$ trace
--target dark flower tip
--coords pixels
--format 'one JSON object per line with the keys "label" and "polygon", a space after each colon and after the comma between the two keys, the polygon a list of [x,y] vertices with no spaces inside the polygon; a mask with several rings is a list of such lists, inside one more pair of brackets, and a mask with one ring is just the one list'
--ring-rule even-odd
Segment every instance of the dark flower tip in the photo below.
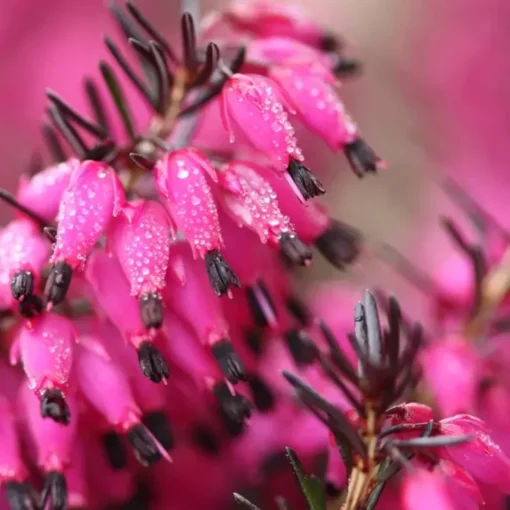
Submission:
{"label": "dark flower tip", "polygon": [[127,436],[128,440],[134,451],[135,455],[141,464],[145,466],[151,466],[160,460],[162,456],[155,441],[154,440],[143,425],[139,424],[134,426],[128,431]]}
{"label": "dark flower tip", "polygon": [[51,418],[56,422],[65,425],[69,424],[71,419],[71,413],[69,408],[61,391],[57,389],[46,389],[41,397],[40,404],[40,410],[42,418]]}
{"label": "dark flower tip", "polygon": [[280,236],[279,241],[280,249],[287,261],[293,265],[297,265],[306,266],[310,264],[312,257],[312,250],[302,242],[296,234],[292,233],[285,233]]}
{"label": "dark flower tip", "polygon": [[206,426],[202,425],[198,425],[194,427],[191,433],[191,440],[195,446],[196,446],[202,451],[209,454],[215,454],[219,453],[220,449],[220,444],[213,431]]}
{"label": "dark flower tip", "polygon": [[234,384],[238,383],[241,380],[246,380],[246,370],[242,361],[231,343],[228,339],[223,339],[213,345],[211,349],[213,355],[217,361],[222,372],[228,381]]}
{"label": "dark flower tip", "polygon": [[51,510],[67,510],[68,506],[68,491],[66,479],[62,473],[56,471],[52,471],[47,473],[45,480],[40,503],[39,508],[48,508]]}
{"label": "dark flower tip", "polygon": [[143,415],[142,422],[145,426],[163,447],[166,450],[170,450],[173,446],[174,440],[168,419],[164,411],[153,411]]}
{"label": "dark flower tip", "polygon": [[344,78],[359,75],[362,71],[362,64],[359,60],[349,58],[341,55],[339,55],[332,69],[334,74],[338,77]]}
{"label": "dark flower tip", "polygon": [[38,296],[32,295],[26,297],[21,301],[19,301],[18,306],[19,312],[23,317],[28,318],[32,318],[40,314],[43,310],[43,302]]}
{"label": "dark flower tip", "polygon": [[317,348],[313,341],[307,333],[302,330],[296,329],[288,330],[284,335],[287,343],[288,348],[294,360],[297,365],[308,365],[314,362],[317,356]]}
{"label": "dark flower tip", "polygon": [[34,497],[34,492],[28,484],[13,481],[5,483],[5,491],[9,504],[10,510],[34,510],[38,508],[38,505]]}
{"label": "dark flower tip", "polygon": [[13,296],[15,300],[21,301],[25,298],[33,294],[34,284],[34,277],[30,271],[19,271],[12,277],[11,284],[11,291]]}
{"label": "dark flower tip", "polygon": [[322,51],[327,52],[333,52],[339,49],[339,47],[342,45],[336,35],[329,33],[324,33],[319,41],[319,47]]}
{"label": "dark flower tip", "polygon": [[141,370],[145,377],[153,382],[160,383],[163,379],[167,379],[169,375],[169,371],[168,366],[160,351],[152,344],[148,342],[142,342],[138,350],[139,363]]}
{"label": "dark flower tip", "polygon": [[352,169],[357,176],[361,178],[368,173],[375,173],[379,168],[384,168],[385,164],[370,146],[361,138],[358,138],[345,146],[344,151],[347,158]]}
{"label": "dark flower tip", "polygon": [[44,293],[46,300],[54,305],[61,303],[64,299],[71,283],[72,275],[72,268],[64,261],[60,261],[53,267],[46,283]]}
{"label": "dark flower tip", "polygon": [[214,291],[217,296],[221,296],[228,293],[231,285],[233,285],[240,289],[241,286],[240,281],[218,250],[209,251],[205,258],[206,269],[208,274],[209,280]]}
{"label": "dark flower tip", "polygon": [[140,314],[143,324],[149,329],[158,329],[162,326],[163,320],[163,307],[161,298],[156,293],[152,293],[141,296],[139,300]]}
{"label": "dark flower tip", "polygon": [[341,270],[345,270],[347,266],[356,261],[360,254],[362,249],[363,237],[360,231],[342,222],[335,220],[331,220],[329,227],[315,240],[315,245],[321,253],[332,265]]}
{"label": "dark flower tip", "polygon": [[105,454],[111,467],[115,470],[120,470],[127,467],[127,456],[121,436],[115,432],[111,431],[103,435],[102,442]]}
{"label": "dark flower tip", "polygon": [[238,394],[232,394],[229,388],[225,382],[221,382],[216,384],[213,389],[216,398],[220,406],[222,416],[228,420],[228,421],[238,425],[243,424],[245,420],[251,416],[252,405],[248,399],[242,395]]}
{"label": "dark flower tip", "polygon": [[325,189],[320,181],[312,174],[308,168],[298,161],[294,159],[291,159],[287,170],[302,196],[306,200],[325,194]]}
{"label": "dark flower tip", "polygon": [[272,410],[275,405],[275,396],[273,392],[263,379],[256,375],[251,375],[248,380],[248,383],[255,407],[259,412],[267,412]]}

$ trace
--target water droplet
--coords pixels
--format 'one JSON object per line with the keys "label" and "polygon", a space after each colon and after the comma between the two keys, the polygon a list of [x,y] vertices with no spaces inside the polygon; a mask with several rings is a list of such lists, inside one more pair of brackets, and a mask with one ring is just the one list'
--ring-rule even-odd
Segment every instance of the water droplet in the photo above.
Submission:
{"label": "water droplet", "polygon": [[180,168],[177,173],[177,177],[180,179],[184,179],[188,178],[189,174],[189,172],[188,170],[184,168]]}

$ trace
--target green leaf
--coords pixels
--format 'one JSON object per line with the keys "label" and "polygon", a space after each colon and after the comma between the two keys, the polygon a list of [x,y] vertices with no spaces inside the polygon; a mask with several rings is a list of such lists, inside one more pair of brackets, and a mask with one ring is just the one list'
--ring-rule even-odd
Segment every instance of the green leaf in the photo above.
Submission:
{"label": "green leaf", "polygon": [[326,508],[325,497],[322,483],[316,476],[308,476],[305,472],[301,463],[296,453],[290,448],[286,448],[287,455],[290,461],[303,493],[308,503],[311,510],[325,510]]}

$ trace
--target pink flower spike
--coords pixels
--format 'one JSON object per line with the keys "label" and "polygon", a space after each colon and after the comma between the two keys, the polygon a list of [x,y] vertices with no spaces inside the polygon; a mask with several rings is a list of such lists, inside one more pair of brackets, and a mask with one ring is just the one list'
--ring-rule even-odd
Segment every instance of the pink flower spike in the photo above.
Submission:
{"label": "pink flower spike", "polygon": [[223,192],[222,196],[224,205],[235,221],[257,233],[262,243],[269,243],[274,246],[278,247],[291,263],[299,265],[309,265],[312,255],[311,250],[301,242],[294,230],[289,218],[283,214],[279,207],[276,194],[268,182],[257,173],[256,168],[250,162],[232,161],[219,172],[219,182]]}
{"label": "pink flower spike", "polygon": [[298,146],[293,127],[288,119],[288,115],[281,100],[281,94],[276,84],[267,78],[253,74],[248,75],[234,74],[225,84],[222,95],[222,110],[225,127],[230,132],[231,142],[235,141],[231,121],[236,128],[240,130],[249,142],[251,146],[263,154],[274,171],[283,175],[288,174],[295,186],[299,196],[306,200],[325,193],[322,185],[308,169],[303,164],[304,158],[301,150]]}
{"label": "pink flower spike", "polygon": [[456,506],[449,496],[447,485],[443,477],[436,473],[430,472],[423,469],[418,469],[407,474],[404,479],[401,490],[401,499],[404,510],[457,510]]}
{"label": "pink flower spike", "polygon": [[167,271],[170,246],[169,230],[170,226],[167,213],[159,203],[151,201],[135,201],[125,207],[125,214],[118,217],[115,224],[113,234],[113,243],[114,251],[130,284],[132,294],[139,299],[142,322],[149,329],[161,327],[163,316],[161,293],[165,285],[165,279]]}
{"label": "pink flower spike", "polygon": [[135,297],[130,294],[130,285],[123,272],[119,262],[115,257],[110,256],[103,250],[95,250],[91,255],[85,271],[85,275],[94,292],[94,297],[100,311],[106,315],[122,334],[126,340],[132,344],[138,351],[139,364],[145,376],[152,381],[158,383],[164,381],[168,376],[168,366],[156,347],[152,343],[152,336],[142,322],[138,303]]}
{"label": "pink flower spike", "polygon": [[84,348],[79,348],[76,369],[78,385],[81,392],[95,409],[119,432],[126,434],[129,441],[134,450],[137,457],[144,465],[150,465],[160,460],[161,456],[158,446],[152,437],[141,423],[141,412],[136,404],[128,381],[121,368],[115,362],[106,360],[102,357]]}
{"label": "pink flower spike", "polygon": [[441,421],[440,429],[442,434],[447,436],[468,435],[472,436],[471,441],[462,444],[441,449],[445,456],[462,467],[475,478],[483,482],[497,487],[506,494],[510,494],[510,459],[504,454],[499,445],[494,442],[486,425],[482,420],[470,415],[462,414]]}
{"label": "pink flower spike", "polygon": [[46,263],[50,249],[49,241],[44,238],[39,228],[26,218],[20,218],[9,223],[0,233],[0,299],[5,308],[10,308],[13,299],[21,301],[33,297],[33,293],[39,283],[41,273]]}
{"label": "pink flower spike", "polygon": [[35,319],[31,329],[25,325],[21,327],[16,341],[19,346],[19,350],[23,367],[28,379],[28,386],[40,400],[40,412],[43,417],[49,417],[57,423],[68,424],[71,418],[70,411],[67,401],[67,393],[73,360],[73,354],[75,342],[74,329],[71,322],[63,316],[47,313]]}
{"label": "pink flower spike", "polygon": [[167,154],[159,160],[155,167],[158,191],[164,199],[167,206],[177,226],[182,232],[192,248],[194,257],[199,256],[205,260],[211,285],[218,296],[228,293],[231,285],[240,286],[238,279],[220,253],[223,243],[216,205],[209,185],[204,174],[208,174],[216,183],[217,179],[216,172],[209,161],[198,151],[189,148],[174,151]]}
{"label": "pink flower spike", "polygon": [[18,482],[23,482],[27,476],[27,471],[25,467],[21,453],[18,434],[17,435],[14,413],[9,401],[0,395],[0,483],[3,484],[13,481]]}
{"label": "pink flower spike", "polygon": [[76,171],[80,164],[79,160],[74,157],[66,161],[46,168],[29,179],[24,176],[21,177],[16,198],[19,203],[27,207],[44,219],[50,223],[54,221],[58,213],[61,200],[65,191],[68,187],[72,173]]}
{"label": "pink flower spike", "polygon": [[88,255],[104,233],[108,227],[112,218],[118,215],[125,201],[122,186],[113,168],[102,162],[94,161],[85,161],[73,171],[69,185],[63,196],[58,216],[58,225],[53,254],[50,260],[54,265],[45,288],[45,295],[48,302],[54,305],[60,303],[64,298],[70,284],[73,269],[83,270]]}

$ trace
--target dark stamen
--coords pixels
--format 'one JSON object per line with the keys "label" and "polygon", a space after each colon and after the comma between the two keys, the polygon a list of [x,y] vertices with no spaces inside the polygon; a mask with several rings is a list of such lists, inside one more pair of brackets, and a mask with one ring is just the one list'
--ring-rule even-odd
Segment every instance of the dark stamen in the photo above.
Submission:
{"label": "dark stamen", "polygon": [[263,354],[264,347],[263,343],[264,335],[262,331],[257,329],[252,329],[245,332],[245,340],[248,347],[252,353],[259,357]]}
{"label": "dark stamen", "polygon": [[71,418],[71,413],[66,401],[61,391],[57,389],[47,389],[42,393],[40,401],[40,413],[43,418],[51,418],[56,422],[65,425],[69,425]]}
{"label": "dark stamen", "polygon": [[29,483],[22,483],[15,481],[7,481],[5,484],[5,493],[11,510],[36,510],[38,507],[38,501],[36,501],[36,496],[35,492]]}
{"label": "dark stamen", "polygon": [[303,243],[295,233],[285,233],[280,236],[279,241],[280,250],[289,263],[293,265],[297,265],[306,266],[310,264],[312,257],[312,252],[310,248]]}
{"label": "dark stamen", "polygon": [[312,364],[315,360],[317,356],[317,348],[310,336],[304,331],[300,329],[293,329],[285,332],[284,335],[287,346],[293,359],[298,366],[302,366]]}
{"label": "dark stamen", "polygon": [[41,314],[44,306],[42,301],[37,295],[31,295],[24,298],[23,301],[19,301],[18,308],[20,315],[26,318],[33,318]]}
{"label": "dark stamen", "polygon": [[333,65],[332,72],[338,77],[343,79],[347,77],[351,77],[360,75],[363,69],[362,63],[358,60],[341,55],[338,55]]}
{"label": "dark stamen", "polygon": [[231,343],[228,339],[223,339],[213,345],[211,349],[213,355],[217,361],[221,371],[229,382],[236,384],[241,380],[246,380],[246,370],[242,361]]}
{"label": "dark stamen", "polygon": [[354,173],[359,177],[363,177],[368,173],[375,173],[382,165],[382,160],[364,140],[359,138],[344,147],[344,152]]}
{"label": "dark stamen", "polygon": [[34,285],[34,278],[31,272],[27,270],[23,270],[18,272],[14,274],[11,280],[11,289],[12,295],[15,300],[22,300],[27,297],[33,295]]}
{"label": "dark stamen", "polygon": [[268,317],[268,314],[272,314],[275,318],[277,314],[274,304],[274,302],[266,286],[262,280],[258,280],[254,285],[246,288],[246,294],[251,312],[256,325],[262,328],[270,326],[272,322],[272,317]]}
{"label": "dark stamen", "polygon": [[138,349],[139,365],[145,377],[155,383],[160,383],[163,379],[167,379],[169,375],[169,371],[168,366],[160,351],[152,344],[148,342],[142,342]]}
{"label": "dark stamen", "polygon": [[161,328],[163,321],[163,307],[161,297],[154,293],[146,294],[140,297],[139,301],[140,315],[142,322],[147,329],[157,329]]}
{"label": "dark stamen", "polygon": [[67,157],[56,132],[49,124],[43,122],[42,128],[41,128],[43,137],[49,153],[51,156],[54,162],[62,162],[67,160]]}
{"label": "dark stamen", "polygon": [[110,135],[111,131],[105,108],[98,89],[92,78],[86,78],[84,81],[85,93],[91,110],[98,125],[104,133],[108,136]]}
{"label": "dark stamen", "polygon": [[127,467],[127,456],[121,436],[115,432],[112,431],[107,433],[102,436],[102,442],[105,453],[111,467],[115,470],[120,470]]}
{"label": "dark stamen", "polygon": [[46,300],[54,305],[61,303],[64,299],[71,283],[72,275],[72,267],[64,261],[60,261],[54,265],[48,278],[45,287],[44,293]]}
{"label": "dark stamen", "polygon": [[43,234],[53,243],[57,242],[56,241],[57,229],[53,227],[49,227],[47,226],[43,228]]}
{"label": "dark stamen", "polygon": [[193,443],[206,453],[215,454],[219,453],[220,449],[220,444],[213,431],[211,431],[207,426],[199,425],[194,427],[191,434]]}
{"label": "dark stamen", "polygon": [[240,289],[241,286],[240,281],[218,250],[214,250],[207,253],[205,260],[206,268],[211,285],[216,295],[221,296],[228,293],[231,285],[233,285]]}
{"label": "dark stamen", "polygon": [[248,379],[248,383],[255,407],[261,412],[266,412],[272,410],[275,404],[275,396],[273,392],[263,379],[256,375],[250,375]]}
{"label": "dark stamen", "polygon": [[134,426],[128,431],[127,436],[128,440],[131,445],[138,460],[143,466],[150,466],[159,461],[162,457],[157,445],[154,440],[149,434],[143,425],[139,424]]}
{"label": "dark stamen", "polygon": [[28,216],[42,227],[47,226],[47,222],[39,215],[17,201],[13,195],[4,189],[0,188],[0,200],[2,200],[24,214]]}
{"label": "dark stamen", "polygon": [[106,138],[106,132],[101,127],[94,124],[86,119],[63,100],[57,93],[50,89],[46,89],[46,95],[62,113],[64,117],[68,117],[71,119],[88,132],[99,139],[103,139]]}
{"label": "dark stamen", "polygon": [[346,268],[358,259],[362,251],[363,237],[360,231],[342,222],[332,219],[328,227],[315,241],[315,246],[328,261],[339,270],[346,270]]}
{"label": "dark stamen", "polygon": [[166,450],[170,450],[173,446],[174,440],[168,419],[164,411],[152,411],[154,412],[145,413],[142,418],[142,421],[145,426],[162,446]]}
{"label": "dark stamen", "polygon": [[99,67],[104,80],[110,92],[110,94],[122,119],[126,133],[132,142],[135,139],[136,135],[132,120],[132,116],[122,90],[112,67],[107,62],[101,61]]}
{"label": "dark stamen", "polygon": [[68,506],[68,494],[67,481],[63,474],[56,471],[49,471],[46,475],[40,501],[39,508],[47,508],[48,502],[50,510],[67,510]]}
{"label": "dark stamen", "polygon": [[294,296],[291,296],[286,299],[286,305],[287,309],[294,318],[298,320],[303,327],[307,327],[312,324],[313,318],[310,311],[302,301],[298,297]]}
{"label": "dark stamen", "polygon": [[308,200],[314,197],[322,195],[325,193],[325,189],[320,181],[312,174],[308,168],[298,161],[292,158],[291,158],[288,166],[287,171],[291,177],[304,199]]}
{"label": "dark stamen", "polygon": [[341,44],[338,38],[335,34],[329,33],[324,33],[319,41],[319,47],[322,51],[327,52],[332,52],[336,51],[340,48]]}
{"label": "dark stamen", "polygon": [[243,424],[245,420],[251,416],[251,412],[252,406],[248,399],[242,395],[238,394],[233,395],[226,383],[222,382],[216,384],[213,389],[213,391],[219,404],[222,415],[231,421],[237,424]]}

